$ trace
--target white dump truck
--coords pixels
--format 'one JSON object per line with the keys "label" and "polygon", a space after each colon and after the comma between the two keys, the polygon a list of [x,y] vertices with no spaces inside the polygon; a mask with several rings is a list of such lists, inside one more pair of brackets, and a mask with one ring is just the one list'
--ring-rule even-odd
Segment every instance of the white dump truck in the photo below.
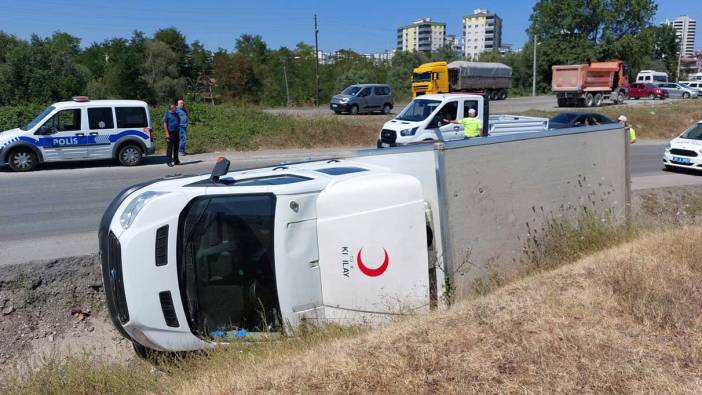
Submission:
{"label": "white dump truck", "polygon": [[489,103],[483,96],[468,94],[435,94],[419,96],[411,102],[393,119],[385,123],[378,136],[377,147],[382,148],[426,142],[460,140],[464,138],[464,131],[462,126],[457,124],[451,124],[450,121],[459,120],[468,116],[468,112],[472,109],[476,111],[476,115],[487,127],[483,128],[485,135],[494,135],[510,133],[542,131],[548,130],[549,120],[545,118],[510,115],[490,115]]}
{"label": "white dump truck", "polygon": [[620,124],[615,124],[547,132],[521,133],[461,141],[357,152],[353,157],[282,165],[250,170],[229,171],[229,162],[223,158],[216,164],[212,174],[159,180],[134,186],[120,193],[106,210],[99,227],[100,256],[108,310],[117,329],[134,343],[136,352],[197,350],[240,339],[253,339],[264,333],[283,333],[304,321],[345,324],[376,323],[401,314],[418,314],[454,298],[466,297],[476,279],[495,270],[500,263],[514,264],[523,258],[530,231],[526,227],[540,228],[550,213],[570,215],[569,207],[595,201],[619,217],[627,204],[628,184],[626,160],[627,136]]}

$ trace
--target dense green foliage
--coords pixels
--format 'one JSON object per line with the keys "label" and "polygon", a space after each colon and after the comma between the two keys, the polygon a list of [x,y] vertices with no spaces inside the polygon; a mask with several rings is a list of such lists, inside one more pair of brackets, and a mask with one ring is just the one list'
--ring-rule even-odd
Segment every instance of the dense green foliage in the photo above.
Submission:
{"label": "dense green foliage", "polygon": [[[35,36],[25,41],[0,31],[0,106],[27,102],[48,103],[84,93],[94,98],[135,98],[158,104],[186,96],[192,101],[211,102],[234,100],[271,106],[312,104],[315,99],[315,55],[313,47],[302,42],[291,48],[270,49],[259,35],[244,34],[232,42],[232,48],[209,51],[198,40],[190,43],[175,27],[157,30],[151,38],[140,32],[134,32],[131,38],[113,38],[81,48],[81,39],[59,31],[46,38]],[[631,67],[630,78],[643,68],[666,70],[675,79],[678,49],[673,28],[652,25],[658,7],[653,0],[540,0],[534,6],[528,36],[538,38],[537,82],[540,93],[550,91],[551,65],[582,63],[598,60],[622,59]],[[352,83],[370,82],[391,84],[398,100],[409,98],[412,68],[429,61],[458,59],[462,56],[447,46],[431,54],[398,52],[388,61],[374,61],[350,50],[339,51],[332,62],[321,64],[319,69],[320,101],[325,104],[332,95]],[[529,40],[521,52],[502,55],[495,52],[485,52],[479,60],[501,62],[513,67],[513,95],[530,92],[532,83],[533,41]]]}

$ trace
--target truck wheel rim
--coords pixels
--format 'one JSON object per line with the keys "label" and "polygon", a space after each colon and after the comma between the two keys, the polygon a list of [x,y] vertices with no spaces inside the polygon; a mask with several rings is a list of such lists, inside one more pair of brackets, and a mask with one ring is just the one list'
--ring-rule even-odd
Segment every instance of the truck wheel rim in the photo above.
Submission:
{"label": "truck wheel rim", "polygon": [[139,158],[139,153],[137,149],[132,147],[125,149],[122,155],[122,158],[125,163],[130,164],[135,164],[138,162]]}
{"label": "truck wheel rim", "polygon": [[25,152],[21,152],[16,154],[13,157],[13,162],[17,168],[22,169],[26,169],[31,167],[32,163],[32,159],[30,155]]}

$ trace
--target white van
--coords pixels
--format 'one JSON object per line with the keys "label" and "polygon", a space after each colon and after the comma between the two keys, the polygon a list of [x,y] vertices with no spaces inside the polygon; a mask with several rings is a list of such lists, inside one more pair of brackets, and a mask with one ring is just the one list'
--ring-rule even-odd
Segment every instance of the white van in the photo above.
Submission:
{"label": "white van", "polygon": [[637,74],[636,83],[668,83],[668,74],[664,72],[660,72],[651,70],[642,70]]}
{"label": "white van", "polygon": [[153,130],[148,106],[145,102],[132,100],[100,100],[92,101],[84,96],[77,96],[71,101],[54,103],[25,126],[0,133],[0,164],[8,164],[13,171],[32,171],[40,163],[102,159],[118,159],[124,166],[135,166],[141,164],[144,156],[155,152],[152,137]]}
{"label": "white van", "polygon": [[[474,109],[479,119],[484,120],[484,96],[468,94],[434,94],[420,96],[416,98],[405,107],[396,118],[385,123],[378,137],[377,148],[383,148],[408,144],[424,142],[458,140],[463,139],[464,133],[463,127],[449,122],[467,117],[470,109]],[[548,130],[548,119],[535,117],[504,115],[488,116],[489,122],[487,131],[490,135],[531,131],[531,132]]]}

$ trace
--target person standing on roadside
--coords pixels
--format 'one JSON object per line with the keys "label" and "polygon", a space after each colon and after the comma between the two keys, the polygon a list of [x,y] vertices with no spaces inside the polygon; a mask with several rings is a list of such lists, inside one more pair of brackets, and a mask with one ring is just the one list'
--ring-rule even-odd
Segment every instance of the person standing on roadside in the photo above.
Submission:
{"label": "person standing on roadside", "polygon": [[187,134],[188,130],[189,118],[189,111],[185,108],[185,104],[183,99],[179,99],[177,102],[177,107],[176,111],[179,117],[180,122],[179,131],[179,147],[178,147],[180,154],[185,155],[189,155],[186,151]]}
{"label": "person standing on roadside", "polygon": [[176,110],[176,105],[170,103],[168,111],[163,115],[163,127],[167,143],[167,164],[170,168],[175,165],[181,165],[178,156],[180,125],[180,119]]}
{"label": "person standing on roadside", "polygon": [[630,144],[634,144],[636,141],[636,133],[634,128],[628,123],[628,119],[625,115],[621,115],[618,119],[618,120],[624,127],[629,129],[628,130],[629,140]]}

